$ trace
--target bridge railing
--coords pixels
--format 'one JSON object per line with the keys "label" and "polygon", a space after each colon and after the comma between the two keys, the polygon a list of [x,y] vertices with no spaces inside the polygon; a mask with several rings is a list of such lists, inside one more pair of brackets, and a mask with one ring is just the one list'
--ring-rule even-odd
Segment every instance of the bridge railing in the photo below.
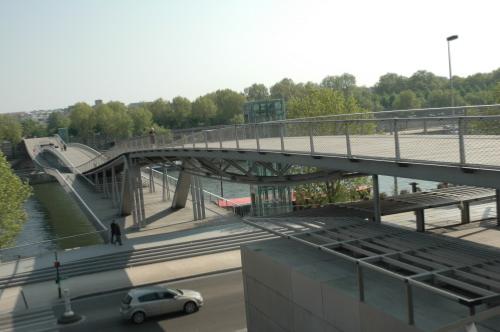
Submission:
{"label": "bridge railing", "polygon": [[391,160],[398,162],[413,161],[481,167],[485,166],[500,167],[500,160],[495,152],[500,146],[497,138],[500,134],[500,105],[446,108],[447,112],[462,113],[457,116],[444,116],[412,117],[339,119],[334,116],[250,124],[235,125],[185,134],[172,143],[169,137],[160,135],[137,137],[117,143],[115,147],[94,159],[77,167],[82,173],[97,167],[123,153],[127,152],[165,148],[230,149],[257,151],[271,151],[342,156],[349,158],[375,158]]}
{"label": "bridge railing", "polygon": [[[205,201],[220,206],[220,202],[225,203],[225,209],[231,210],[234,215],[243,216],[243,212],[248,212],[244,215],[251,213],[249,209],[233,200],[220,196],[205,189],[202,190]],[[173,193],[178,180],[177,178],[171,175],[165,173],[166,181],[166,186],[165,190]],[[163,179],[163,173],[153,168],[152,173],[154,178],[158,180],[157,184],[161,184]]]}

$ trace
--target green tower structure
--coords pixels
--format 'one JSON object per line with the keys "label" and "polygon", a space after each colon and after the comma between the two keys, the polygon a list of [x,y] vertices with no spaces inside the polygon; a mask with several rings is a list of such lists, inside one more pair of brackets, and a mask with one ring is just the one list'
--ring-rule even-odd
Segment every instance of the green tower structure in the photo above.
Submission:
{"label": "green tower structure", "polygon": [[[272,215],[289,212],[293,211],[292,198],[292,191],[290,187],[286,186],[266,186],[250,185],[252,210],[254,215],[263,216]],[[286,114],[285,103],[283,99],[272,99],[270,100],[263,100],[247,102],[243,105],[244,121],[246,124],[273,121],[286,120]],[[256,170],[257,175],[262,176],[272,176],[271,172],[266,168],[259,166]],[[274,164],[275,169],[279,169],[283,167],[281,164]]]}

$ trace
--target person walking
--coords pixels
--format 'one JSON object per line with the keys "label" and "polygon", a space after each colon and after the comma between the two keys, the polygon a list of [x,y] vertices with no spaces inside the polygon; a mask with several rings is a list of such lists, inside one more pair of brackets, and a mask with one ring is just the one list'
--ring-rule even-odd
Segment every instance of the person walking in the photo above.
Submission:
{"label": "person walking", "polygon": [[114,219],[113,220],[110,226],[111,230],[111,243],[114,244],[115,244],[117,241],[120,246],[122,245],[121,236],[121,231],[119,225],[116,223]]}
{"label": "person walking", "polygon": [[155,130],[154,127],[151,127],[150,132],[149,130],[150,142],[153,148],[155,148],[156,140],[155,134]]}

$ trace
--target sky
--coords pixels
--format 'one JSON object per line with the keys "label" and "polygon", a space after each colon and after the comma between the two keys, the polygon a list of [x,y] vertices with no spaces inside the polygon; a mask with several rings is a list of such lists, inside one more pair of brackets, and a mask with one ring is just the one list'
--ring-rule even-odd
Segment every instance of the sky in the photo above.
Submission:
{"label": "sky", "polygon": [[488,72],[500,67],[500,43],[498,19],[500,4],[498,0],[455,1],[441,0],[398,1],[324,0],[183,0],[0,0],[0,113],[62,108],[81,101],[91,104],[97,99],[121,101],[125,103],[154,100],[158,98],[169,99],[179,95],[192,99],[209,92],[225,88],[240,91],[254,83],[263,83],[269,87],[287,76],[297,82],[320,82],[326,75],[339,75],[346,72],[355,75],[358,85],[373,86],[381,75],[391,72],[409,76],[418,70],[427,70],[441,76],[448,76],[447,35],[458,34],[460,39],[451,42],[453,75],[465,76],[480,72]]}

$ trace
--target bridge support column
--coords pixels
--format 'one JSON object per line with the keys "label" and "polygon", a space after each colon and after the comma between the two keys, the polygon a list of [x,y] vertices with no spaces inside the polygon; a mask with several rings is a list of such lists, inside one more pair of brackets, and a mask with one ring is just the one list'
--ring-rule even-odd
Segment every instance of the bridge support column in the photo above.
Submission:
{"label": "bridge support column", "polygon": [[140,167],[137,167],[137,176],[139,187],[138,185],[139,190],[140,204],[139,206],[141,215],[141,224],[145,217],[145,209],[143,193],[143,186],[141,172]]}
{"label": "bridge support column", "polygon": [[374,174],[373,176],[372,174],[373,197],[373,205],[374,203],[373,209],[373,213],[374,213],[373,217],[373,221],[378,222],[376,223],[381,223],[381,216],[380,201],[379,186],[379,182],[378,175]]}
{"label": "bridge support column", "polygon": [[154,193],[155,191],[155,186],[153,174],[153,168],[151,167],[149,167],[149,191],[150,193]]}
{"label": "bridge support column", "polygon": [[142,177],[140,167],[134,164],[131,169],[131,182],[133,182],[134,211],[134,226],[141,227],[142,223],[145,218],[145,213],[143,192]]}
{"label": "bridge support column", "polygon": [[103,171],[102,174],[103,182],[102,180],[103,186],[103,193],[105,198],[107,198],[109,197],[108,192],[108,186],[107,188],[108,183],[106,175],[106,171]]}
{"label": "bridge support column", "polygon": [[167,169],[165,164],[163,164],[162,167],[162,201],[165,201],[170,199],[170,194],[168,178],[167,173]]}
{"label": "bridge support column", "polygon": [[191,176],[191,184],[190,189],[192,201],[193,217],[194,220],[198,220],[199,218],[198,203],[197,198],[198,200],[197,193],[196,183],[196,178],[195,176]]}
{"label": "bridge support column", "polygon": [[191,191],[193,210],[193,214],[194,220],[200,220],[205,218],[205,208],[204,201],[202,184],[200,178],[197,176],[192,176],[191,183]]}
{"label": "bridge support column", "polygon": [[[122,178],[120,200],[120,214],[123,216],[132,214],[134,207],[134,200],[133,196],[134,191],[131,173],[131,166],[129,160],[125,159],[123,172],[122,173]],[[135,215],[134,217],[134,224],[135,222]]]}
{"label": "bridge support column", "polygon": [[496,205],[497,221],[497,225],[499,225],[500,227],[500,190],[498,189],[495,190],[496,196]]}
{"label": "bridge support column", "polygon": [[115,168],[114,165],[111,169],[111,195],[112,205],[114,208],[117,204],[116,199],[116,179]]}
{"label": "bridge support column", "polygon": [[172,201],[172,209],[177,209],[184,208],[186,204],[187,198],[189,192],[191,181],[191,175],[186,173],[185,171],[180,171],[179,176],[174,194]]}
{"label": "bridge support column", "polygon": [[470,223],[470,203],[468,202],[462,202],[461,205],[461,222],[462,224],[466,224]]}
{"label": "bridge support column", "polygon": [[416,220],[416,228],[417,232],[425,232],[425,210],[423,209],[417,209],[419,210],[415,210]]}
{"label": "bridge support column", "polygon": [[199,195],[200,213],[201,211],[200,219],[204,219],[206,218],[205,209],[205,205],[203,189],[202,183],[200,177],[197,177],[198,185]]}

